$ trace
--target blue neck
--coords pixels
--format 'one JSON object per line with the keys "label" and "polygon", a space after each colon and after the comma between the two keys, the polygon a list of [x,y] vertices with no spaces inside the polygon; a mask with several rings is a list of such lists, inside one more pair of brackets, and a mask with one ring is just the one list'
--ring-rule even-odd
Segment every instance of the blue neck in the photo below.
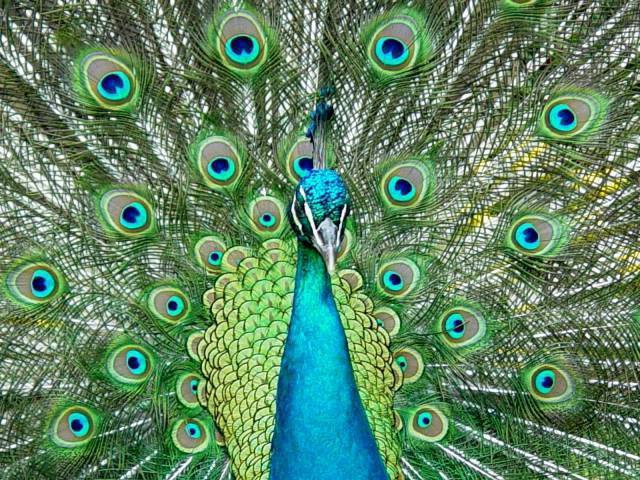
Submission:
{"label": "blue neck", "polygon": [[321,256],[313,249],[299,242],[293,309],[278,381],[276,405],[276,421],[271,456],[270,480],[336,480],[340,479],[387,480],[387,475],[364,411],[356,386],[345,335],[332,294],[330,279]]}

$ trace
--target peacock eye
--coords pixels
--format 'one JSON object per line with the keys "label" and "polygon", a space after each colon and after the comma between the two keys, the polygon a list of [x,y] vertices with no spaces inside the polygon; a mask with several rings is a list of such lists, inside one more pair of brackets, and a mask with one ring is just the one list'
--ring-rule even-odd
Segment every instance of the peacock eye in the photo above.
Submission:
{"label": "peacock eye", "polygon": [[480,313],[476,311],[466,308],[460,307],[448,311],[440,318],[440,327],[443,334],[443,339],[446,344],[453,348],[459,348],[475,344],[483,338],[486,332],[486,322]]}
{"label": "peacock eye", "polygon": [[177,322],[185,318],[188,314],[190,310],[190,304],[185,294],[176,288],[172,287],[166,287],[162,286],[154,289],[150,293],[147,301],[149,310],[156,318],[173,323]]}
{"label": "peacock eye", "polygon": [[393,353],[393,357],[396,364],[400,369],[404,378],[404,383],[412,383],[417,381],[421,377],[424,370],[424,364],[421,355],[416,350],[409,348],[404,348]]}
{"label": "peacock eye", "polygon": [[368,56],[373,65],[378,71],[390,74],[398,73],[407,69],[414,65],[422,47],[422,40],[416,33],[416,26],[414,20],[407,16],[400,16],[382,24],[374,33],[368,47]]}
{"label": "peacock eye", "polygon": [[199,420],[191,418],[176,421],[172,429],[172,439],[175,446],[183,452],[192,454],[200,452],[206,449],[210,443],[210,435],[209,430],[205,424]]}
{"label": "peacock eye", "polygon": [[241,65],[251,64],[257,58],[260,52],[260,47],[257,40],[253,35],[241,34],[228,39],[225,43],[225,52],[227,56],[231,61]]}
{"label": "peacock eye", "polygon": [[601,125],[607,108],[607,102],[597,94],[583,92],[585,93],[557,96],[551,99],[544,107],[540,124],[540,133],[549,138],[567,140],[577,137],[583,137],[587,136]]}
{"label": "peacock eye", "polygon": [[198,388],[202,381],[202,377],[196,374],[187,374],[178,378],[176,385],[176,391],[179,401],[188,408],[194,408],[199,406],[198,395]]}
{"label": "peacock eye", "polygon": [[235,171],[235,162],[231,158],[227,157],[215,157],[209,161],[207,169],[208,173],[212,179],[222,182],[229,180],[234,175]]}
{"label": "peacock eye", "polygon": [[100,106],[110,109],[120,109],[130,104],[135,95],[136,84],[131,70],[121,61],[115,57],[101,52],[95,52],[86,56],[82,62],[82,74],[84,77],[84,84],[94,99]]}
{"label": "peacock eye", "polygon": [[96,417],[89,409],[79,405],[70,407],[62,411],[55,419],[51,427],[52,440],[61,447],[70,448],[81,446],[85,444],[93,438],[95,434]]}
{"label": "peacock eye", "polygon": [[205,184],[213,189],[220,190],[232,188],[237,182],[240,176],[242,169],[242,164],[236,147],[229,141],[223,137],[219,136],[209,136],[191,146],[192,155],[196,158],[196,165],[202,179]]}
{"label": "peacock eye", "polygon": [[130,237],[142,235],[151,232],[153,228],[153,220],[151,207],[147,201],[139,195],[133,192],[122,190],[115,190],[107,192],[103,195],[100,201],[100,209],[102,218],[106,221],[107,226],[116,233]]}
{"label": "peacock eye", "polygon": [[109,355],[107,368],[112,377],[120,383],[127,384],[139,384],[144,382],[148,377],[151,371],[152,362],[150,354],[142,347],[138,345],[125,345],[117,348]]}
{"label": "peacock eye", "polygon": [[385,37],[378,38],[375,48],[375,53],[378,60],[386,66],[393,67],[404,64],[409,56],[409,47],[401,38]]}
{"label": "peacock eye", "polygon": [[400,259],[384,264],[378,271],[379,284],[383,292],[390,296],[402,297],[408,294],[416,287],[419,277],[419,269],[413,261],[406,259]]}
{"label": "peacock eye", "polygon": [[435,442],[440,440],[446,436],[448,429],[448,419],[438,408],[428,405],[424,405],[417,408],[411,417],[409,432],[413,437],[430,442]]}
{"label": "peacock eye", "polygon": [[63,280],[61,274],[52,266],[45,263],[27,263],[17,268],[7,276],[6,283],[10,293],[15,300],[23,304],[40,304],[48,302],[57,297],[63,290]]}
{"label": "peacock eye", "polygon": [[267,60],[267,47],[266,38],[262,28],[256,19],[251,14],[244,12],[227,14],[220,23],[217,32],[213,32],[210,37],[217,46],[218,53],[226,66],[238,72],[253,73]]}
{"label": "peacock eye", "polygon": [[310,173],[313,169],[313,145],[308,137],[299,137],[288,151],[287,155],[284,160],[280,160],[282,166],[283,162],[288,177],[296,184],[304,177]]}
{"label": "peacock eye", "polygon": [[572,395],[574,391],[573,383],[568,373],[557,367],[552,365],[542,365],[533,369],[530,375],[529,387],[532,394],[536,399],[542,402],[555,403],[568,400]]}
{"label": "peacock eye", "polygon": [[521,218],[512,225],[511,229],[509,246],[522,253],[527,255],[536,256],[552,253],[559,246],[563,243],[564,233],[559,223],[549,218],[530,215]]}
{"label": "peacock eye", "polygon": [[431,189],[431,177],[427,166],[418,162],[406,162],[389,169],[383,177],[381,183],[382,199],[389,208],[405,208],[415,206],[424,199]]}
{"label": "peacock eye", "polygon": [[256,199],[251,205],[251,216],[256,233],[265,236],[277,233],[283,225],[283,206],[279,201],[272,197],[263,196]]}
{"label": "peacock eye", "polygon": [[146,207],[141,202],[135,201],[127,204],[122,208],[120,215],[120,225],[127,230],[135,230],[144,227],[148,221],[148,215]]}
{"label": "peacock eye", "polygon": [[308,174],[313,168],[313,159],[308,156],[304,156],[295,158],[293,164],[294,172],[301,178]]}
{"label": "peacock eye", "polygon": [[174,317],[178,316],[184,311],[185,307],[185,303],[181,297],[177,295],[173,295],[167,300],[166,305],[166,311],[169,316]]}
{"label": "peacock eye", "polygon": [[219,271],[226,248],[223,242],[217,236],[204,236],[195,244],[195,256],[198,263],[207,270],[208,273],[215,273]]}

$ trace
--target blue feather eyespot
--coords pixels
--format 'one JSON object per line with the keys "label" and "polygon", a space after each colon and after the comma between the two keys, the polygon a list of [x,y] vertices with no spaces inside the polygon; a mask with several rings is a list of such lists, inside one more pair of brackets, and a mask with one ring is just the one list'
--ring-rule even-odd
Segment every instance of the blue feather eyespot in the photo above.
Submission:
{"label": "blue feather eyespot", "polygon": [[38,262],[23,262],[6,276],[6,285],[11,298],[17,302],[24,305],[35,305],[49,302],[58,297],[64,290],[64,281],[59,271],[49,264]]}
{"label": "blue feather eyespot", "polygon": [[148,221],[148,215],[146,207],[140,202],[135,201],[125,205],[120,214],[120,225],[127,230],[136,230],[144,227]]}
{"label": "blue feather eyespot", "polygon": [[546,218],[540,215],[528,215],[522,217],[512,224],[507,245],[511,248],[521,253],[532,256],[550,255],[556,252],[566,242],[566,238],[565,230],[559,222],[550,218]]}
{"label": "blue feather eyespot", "polygon": [[403,64],[409,56],[409,46],[400,39],[391,37],[383,37],[376,41],[375,52],[376,56],[379,61],[386,66],[394,67]]}
{"label": "blue feather eyespot", "polygon": [[230,189],[235,186],[240,177],[242,170],[242,165],[237,148],[228,140],[221,136],[210,136],[196,142],[191,148],[190,151],[203,182],[208,186],[216,190]]}
{"label": "blue feather eyespot", "polygon": [[172,430],[172,440],[174,444],[180,451],[191,454],[197,453],[205,450],[209,445],[211,440],[210,429],[205,423],[197,419],[191,418],[181,420],[175,421]]}
{"label": "blue feather eyespot", "polygon": [[126,66],[124,62],[111,55],[101,52],[93,52],[85,57],[82,62],[82,73],[84,86],[99,106],[112,110],[122,109],[131,105],[136,97],[136,83],[132,71]]}
{"label": "blue feather eyespot", "polygon": [[405,384],[416,382],[422,376],[424,369],[424,364],[421,355],[416,350],[409,348],[404,348],[393,353],[394,361],[401,371],[404,379]]}
{"label": "blue feather eyespot", "polygon": [[179,316],[183,312],[185,308],[185,304],[182,298],[177,295],[173,295],[167,300],[166,307],[166,311],[169,316],[174,317]]}
{"label": "blue feather eyespot", "polygon": [[445,326],[445,330],[449,336],[453,339],[459,339],[463,337],[465,332],[465,322],[463,317],[458,313],[454,313],[449,315],[446,321]]}
{"label": "blue feather eyespot", "polygon": [[235,162],[231,158],[225,157],[216,157],[209,162],[207,170],[211,178],[218,181],[223,182],[227,181],[232,178],[235,172]]}
{"label": "blue feather eyespot", "polygon": [[383,283],[385,288],[396,293],[404,288],[404,281],[401,275],[393,270],[389,270],[384,273],[383,278]]}
{"label": "blue feather eyespot", "polygon": [[553,106],[549,112],[549,120],[551,127],[559,131],[565,132],[569,132],[575,129],[577,125],[577,119],[576,115],[567,103],[561,103]]}
{"label": "blue feather eyespot", "polygon": [[477,311],[473,309],[465,307],[457,307],[447,311],[439,318],[439,327],[442,334],[442,339],[449,347],[457,349],[463,347],[467,347],[475,344],[485,337],[486,333],[486,322],[483,316]]}
{"label": "blue feather eyespot", "polygon": [[286,158],[280,161],[284,165],[287,175],[292,182],[296,184],[313,170],[313,145],[309,138],[305,137],[299,137],[288,151]]}
{"label": "blue feather eyespot", "polygon": [[416,417],[416,421],[419,427],[424,428],[428,428],[431,423],[433,418],[433,414],[427,411],[423,411]]}
{"label": "blue feather eyespot", "polygon": [[145,382],[152,370],[153,362],[151,354],[142,346],[128,343],[114,348],[109,354],[107,358],[107,370],[113,380],[119,384],[128,385],[136,385]]}
{"label": "blue feather eyespot", "polygon": [[97,418],[96,414],[86,407],[77,405],[66,408],[55,416],[50,429],[51,440],[58,446],[68,448],[74,448],[82,446],[88,443],[95,435]]}
{"label": "blue feather eyespot", "polygon": [[151,207],[148,201],[138,194],[131,191],[123,190],[118,190],[107,191],[100,199],[100,209],[101,217],[105,222],[109,230],[120,235],[130,237],[135,237],[151,233],[154,231],[155,224]]}
{"label": "blue feather eyespot", "polygon": [[309,173],[313,168],[313,158],[306,156],[302,156],[294,159],[293,167],[296,174],[301,178]]}
{"label": "blue feather eyespot", "polygon": [[608,103],[604,98],[597,94],[587,91],[556,96],[545,105],[540,122],[540,133],[549,138],[562,140],[579,139],[586,138],[600,127],[605,117]]}
{"label": "blue feather eyespot", "polygon": [[123,71],[117,71],[106,74],[98,83],[98,92],[107,100],[115,102],[124,100],[124,99],[128,98],[131,92],[131,82],[128,76]]}
{"label": "blue feather eyespot", "polygon": [[382,198],[387,207],[392,208],[401,208],[414,207],[422,201],[431,189],[431,177],[428,166],[417,161],[411,161],[395,165],[386,172],[382,179],[381,184]]}
{"label": "blue feather eyespot", "polygon": [[201,238],[196,244],[194,249],[195,253],[195,257],[198,264],[206,269],[207,273],[216,273],[220,271],[224,254],[226,250],[225,244],[216,235],[209,235]]}
{"label": "blue feather eyespot", "polygon": [[409,432],[412,437],[429,442],[436,442],[442,440],[447,434],[449,425],[447,417],[436,407],[432,405],[422,405],[413,412],[409,424]]}
{"label": "blue feather eyespot", "polygon": [[260,47],[256,38],[249,35],[236,35],[225,42],[225,51],[227,58],[236,63],[242,65],[250,64],[252,62],[257,58],[260,52]]}
{"label": "blue feather eyespot", "polygon": [[86,436],[89,431],[91,426],[89,418],[86,414],[82,413],[71,413],[68,418],[68,423],[69,429],[73,435],[79,438]]}
{"label": "blue feather eyespot", "polygon": [[567,371],[550,364],[544,364],[531,369],[528,375],[528,379],[527,384],[532,395],[539,401],[545,403],[558,403],[566,401],[572,397],[575,390],[574,383]]}
{"label": "blue feather eyespot", "polygon": [[187,317],[190,312],[190,303],[185,294],[177,288],[168,286],[161,286],[152,290],[148,297],[147,304],[149,310],[156,318],[173,323],[180,321]]}
{"label": "blue feather eyespot", "polygon": [[250,206],[251,218],[255,232],[262,236],[269,236],[274,235],[280,230],[283,225],[284,209],[280,201],[272,197],[262,196],[253,201]]}
{"label": "blue feather eyespot", "polygon": [[239,74],[253,74],[263,65],[267,58],[268,48],[266,37],[263,29],[259,22],[250,12],[245,12],[230,13],[223,17],[218,26],[210,30],[209,37],[216,48],[218,54],[225,65]]}
{"label": "blue feather eyespot", "polygon": [[44,269],[37,269],[33,274],[31,281],[31,291],[34,296],[38,298],[46,298],[52,294],[56,287],[56,281],[52,273]]}
{"label": "blue feather eyespot", "polygon": [[195,408],[200,406],[198,399],[198,391],[199,387],[203,381],[202,377],[200,375],[193,373],[189,373],[179,377],[176,384],[176,391],[179,401],[185,406],[189,408]]}
{"label": "blue feather eyespot", "polygon": [[390,296],[397,297],[402,297],[407,295],[413,291],[417,285],[420,275],[419,269],[415,263],[408,259],[400,259],[388,262],[382,265],[378,272],[378,278],[379,286],[384,293]]}
{"label": "blue feather eyespot", "polygon": [[418,36],[415,22],[410,16],[399,16],[382,24],[372,35],[368,48],[368,53],[371,63],[378,72],[389,74],[399,73],[408,69],[414,65],[417,58],[421,55],[422,43],[422,37]]}

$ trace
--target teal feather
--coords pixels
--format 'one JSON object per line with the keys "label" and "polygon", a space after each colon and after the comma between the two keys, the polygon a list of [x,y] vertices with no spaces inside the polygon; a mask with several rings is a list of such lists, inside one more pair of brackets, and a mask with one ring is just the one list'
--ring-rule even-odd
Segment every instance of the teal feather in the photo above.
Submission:
{"label": "teal feather", "polygon": [[[382,335],[389,346],[388,358],[367,344],[380,363],[350,364],[354,374],[389,369],[397,431],[392,441],[400,455],[386,474],[409,480],[440,478],[635,478],[640,470],[638,366],[640,359],[638,132],[639,5],[637,1],[500,0],[409,2],[155,2],[133,0],[126,2],[4,2],[0,32],[0,467],[5,478],[269,478],[261,463],[241,476],[231,436],[225,436],[211,415],[217,390],[203,373],[203,360],[228,339],[210,337],[210,308],[222,298],[227,313],[240,304],[257,336],[272,339],[273,311],[292,312],[286,242],[298,236],[312,252],[314,232],[302,205],[294,209],[302,229],[292,220],[292,200],[304,201],[296,185],[320,194],[308,204],[314,217],[339,223],[345,203],[349,207],[331,281],[335,304],[360,319],[363,335]],[[317,102],[331,103],[334,115],[312,142],[304,135]],[[262,373],[251,376],[256,385],[223,394],[249,403],[264,387]],[[358,437],[359,454],[380,460],[381,438]],[[339,478],[335,465],[362,465],[341,450],[339,460],[317,474]],[[251,442],[274,431],[276,418],[255,428]],[[255,288],[257,298],[232,297],[231,291]],[[232,358],[250,351],[238,341],[228,352]],[[297,438],[310,438],[303,422],[293,422]],[[327,445],[312,459],[325,461],[335,445]],[[373,421],[358,409],[360,432]],[[267,279],[258,278],[265,264],[277,264]],[[281,365],[256,353],[253,363]],[[256,258],[263,242],[275,242]]]}

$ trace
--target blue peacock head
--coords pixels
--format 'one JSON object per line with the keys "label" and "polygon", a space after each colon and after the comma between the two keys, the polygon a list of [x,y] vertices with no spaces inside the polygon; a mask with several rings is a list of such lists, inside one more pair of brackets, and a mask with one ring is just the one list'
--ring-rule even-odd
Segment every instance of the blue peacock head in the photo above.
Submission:
{"label": "blue peacock head", "polygon": [[323,169],[311,171],[301,179],[295,191],[290,211],[290,218],[293,228],[299,239],[315,248],[323,257],[328,270],[331,274],[335,268],[336,256],[344,235],[345,223],[350,211],[350,199],[345,185],[339,174],[333,170]]}

